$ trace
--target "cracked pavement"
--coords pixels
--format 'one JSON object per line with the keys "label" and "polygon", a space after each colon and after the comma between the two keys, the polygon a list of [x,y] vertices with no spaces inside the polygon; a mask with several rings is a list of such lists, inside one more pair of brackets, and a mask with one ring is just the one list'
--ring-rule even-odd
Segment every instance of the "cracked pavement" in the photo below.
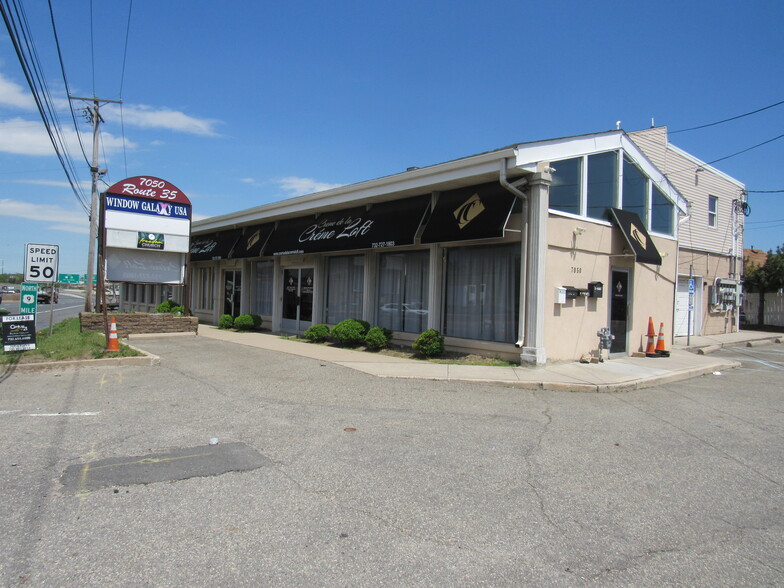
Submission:
{"label": "cracked pavement", "polygon": [[[140,340],[135,344],[161,357],[160,365],[150,367],[90,367],[11,374],[0,385],[1,492],[0,579],[3,585],[321,585],[673,585],[775,585],[784,583],[784,417],[784,373],[770,356],[727,373],[639,391],[597,394],[522,390],[498,385],[376,378],[329,363],[195,337]],[[60,481],[68,466],[205,445],[211,439],[247,445],[270,461],[269,467],[180,480],[75,491]]]}

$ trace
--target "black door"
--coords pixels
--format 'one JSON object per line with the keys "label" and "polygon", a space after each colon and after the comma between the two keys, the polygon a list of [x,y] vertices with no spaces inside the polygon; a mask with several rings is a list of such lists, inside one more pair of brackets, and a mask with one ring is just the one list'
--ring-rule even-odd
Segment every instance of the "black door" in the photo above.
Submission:
{"label": "black door", "polygon": [[611,294],[610,327],[611,333],[615,338],[611,344],[610,353],[625,353],[627,349],[628,312],[629,290],[629,272],[620,270],[613,270],[610,288]]}

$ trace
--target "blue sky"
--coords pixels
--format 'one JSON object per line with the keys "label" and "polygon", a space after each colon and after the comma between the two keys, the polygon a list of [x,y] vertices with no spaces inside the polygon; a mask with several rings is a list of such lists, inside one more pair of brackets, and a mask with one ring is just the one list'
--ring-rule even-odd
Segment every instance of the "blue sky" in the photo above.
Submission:
{"label": "blue sky", "polygon": [[[529,1],[327,2],[233,2],[125,0],[73,0],[52,3],[71,95],[123,100],[122,117],[116,105],[102,108],[100,167],[108,168],[108,184],[130,176],[153,175],[175,184],[190,197],[196,218],[218,215],[334,186],[358,182],[523,142],[609,130],[619,119],[627,132],[649,127],[652,119],[673,131],[721,120],[784,100],[784,42],[779,30],[784,19],[784,4],[778,1],[536,2]],[[60,244],[60,272],[86,273],[89,222],[51,149],[4,26],[0,32],[0,258],[5,271],[22,271],[24,242]],[[755,115],[705,129],[671,135],[672,143],[709,162],[784,134],[784,104]],[[59,114],[84,196],[90,195],[88,166],[75,140],[46,0],[25,0],[23,4],[45,78]],[[784,138],[715,165],[753,190],[784,190]],[[784,244],[784,194],[750,193],[745,245],[767,250]],[[90,124],[78,118],[90,156]]]}

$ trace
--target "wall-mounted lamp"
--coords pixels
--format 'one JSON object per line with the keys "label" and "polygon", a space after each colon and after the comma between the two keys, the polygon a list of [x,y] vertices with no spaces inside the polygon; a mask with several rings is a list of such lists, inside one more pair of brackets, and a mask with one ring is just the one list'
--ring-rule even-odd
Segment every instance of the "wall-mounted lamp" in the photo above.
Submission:
{"label": "wall-mounted lamp", "polygon": [[576,237],[585,233],[586,231],[587,230],[583,227],[577,226],[579,227],[575,227],[573,231],[573,235]]}

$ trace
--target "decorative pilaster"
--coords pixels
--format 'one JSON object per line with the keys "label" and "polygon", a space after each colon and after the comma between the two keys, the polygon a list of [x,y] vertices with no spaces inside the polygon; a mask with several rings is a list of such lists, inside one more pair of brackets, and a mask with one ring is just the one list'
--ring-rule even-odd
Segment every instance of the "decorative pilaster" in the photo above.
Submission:
{"label": "decorative pilaster", "polygon": [[549,164],[540,164],[537,172],[528,177],[529,196],[528,213],[527,279],[525,285],[526,304],[524,337],[524,344],[520,352],[521,363],[526,364],[544,365],[547,359],[544,343],[544,324],[547,244],[547,230],[549,199],[549,187],[552,181]]}

